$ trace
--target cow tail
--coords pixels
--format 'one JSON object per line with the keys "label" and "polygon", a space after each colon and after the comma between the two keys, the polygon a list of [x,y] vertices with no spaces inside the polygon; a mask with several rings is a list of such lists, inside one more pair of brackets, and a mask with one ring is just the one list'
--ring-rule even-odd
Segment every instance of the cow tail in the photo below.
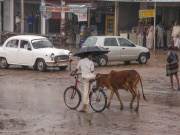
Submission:
{"label": "cow tail", "polygon": [[140,76],[140,81],[142,90],[143,98],[146,102],[147,101],[146,96],[145,98],[143,87],[141,78]]}

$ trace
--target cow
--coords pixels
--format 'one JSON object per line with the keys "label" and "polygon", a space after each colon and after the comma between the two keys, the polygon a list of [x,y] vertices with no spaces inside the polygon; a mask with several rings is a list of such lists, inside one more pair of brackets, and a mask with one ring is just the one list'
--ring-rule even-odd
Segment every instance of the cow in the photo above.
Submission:
{"label": "cow", "polygon": [[142,88],[142,92],[144,100],[146,100],[146,98],[144,94],[141,78],[139,74],[136,70],[130,70],[116,71],[112,70],[109,74],[103,74],[97,73],[96,76],[96,85],[99,87],[105,87],[111,91],[108,104],[107,103],[107,108],[111,107],[110,106],[111,101],[114,94],[115,93],[119,101],[121,106],[120,108],[123,109],[123,104],[120,98],[119,92],[118,91],[119,89],[123,89],[130,92],[132,94],[132,98],[130,103],[130,107],[132,110],[133,106],[133,102],[137,96],[137,105],[135,109],[135,111],[138,111],[139,107],[140,94],[139,90],[140,86]]}

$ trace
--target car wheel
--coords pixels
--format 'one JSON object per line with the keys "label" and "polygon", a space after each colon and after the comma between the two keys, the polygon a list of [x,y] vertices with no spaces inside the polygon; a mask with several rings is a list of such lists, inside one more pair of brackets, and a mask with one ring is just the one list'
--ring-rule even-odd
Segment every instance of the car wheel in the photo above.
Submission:
{"label": "car wheel", "polygon": [[125,66],[126,65],[129,65],[131,61],[124,61]]}
{"label": "car wheel", "polygon": [[37,65],[36,66],[38,71],[43,71],[41,72],[46,71],[46,65],[44,60],[43,59],[39,59],[37,62]]}
{"label": "car wheel", "polygon": [[8,64],[6,59],[4,58],[0,58],[0,68],[5,69],[7,69],[9,66],[9,64]]}
{"label": "car wheel", "polygon": [[97,60],[97,64],[100,66],[106,66],[107,64],[108,59],[107,58],[105,55],[101,55],[103,56],[99,56]]}
{"label": "car wheel", "polygon": [[140,54],[140,55],[138,59],[139,64],[146,64],[147,62],[147,58],[145,54]]}
{"label": "car wheel", "polygon": [[66,70],[67,66],[63,66],[58,68],[61,70]]}

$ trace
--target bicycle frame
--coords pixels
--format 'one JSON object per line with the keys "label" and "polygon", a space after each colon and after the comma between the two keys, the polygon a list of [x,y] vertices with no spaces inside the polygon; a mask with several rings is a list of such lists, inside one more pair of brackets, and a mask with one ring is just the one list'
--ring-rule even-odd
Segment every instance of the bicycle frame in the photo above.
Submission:
{"label": "bicycle frame", "polygon": [[[74,85],[69,86],[71,87],[66,88],[65,92],[64,93],[64,101],[67,107],[71,109],[75,109],[78,108],[81,102],[82,98],[80,90],[78,88],[79,83],[80,83],[79,79],[79,75],[81,75],[81,73],[76,73],[74,76],[75,80]],[[89,103],[92,109],[97,112],[100,112],[104,110],[106,106],[107,102],[107,95],[106,97],[104,90],[103,92],[103,88],[95,87],[97,88],[90,88],[90,87],[95,80],[93,79],[92,78],[89,82],[89,95],[90,103]]]}
{"label": "bicycle frame", "polygon": [[81,82],[77,79],[79,78],[79,74],[76,74],[74,78],[75,78],[74,88],[76,89],[78,87],[78,83]]}

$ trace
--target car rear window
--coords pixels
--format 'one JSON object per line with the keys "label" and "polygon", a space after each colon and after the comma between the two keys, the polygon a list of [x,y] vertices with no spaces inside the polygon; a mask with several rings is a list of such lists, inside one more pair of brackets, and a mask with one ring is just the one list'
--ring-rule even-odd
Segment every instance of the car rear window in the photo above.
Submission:
{"label": "car rear window", "polygon": [[37,49],[42,48],[52,48],[53,46],[51,42],[47,39],[36,39],[32,40],[32,42],[33,48]]}
{"label": "car rear window", "polygon": [[97,42],[97,38],[95,37],[88,37],[83,44],[83,46],[95,46],[96,42]]}

